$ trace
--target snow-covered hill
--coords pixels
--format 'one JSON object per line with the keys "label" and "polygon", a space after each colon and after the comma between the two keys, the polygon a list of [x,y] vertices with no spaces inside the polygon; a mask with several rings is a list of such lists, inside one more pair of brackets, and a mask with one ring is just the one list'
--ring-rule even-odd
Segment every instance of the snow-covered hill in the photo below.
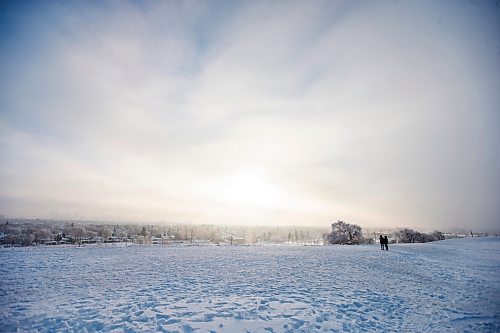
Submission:
{"label": "snow-covered hill", "polygon": [[0,331],[53,331],[228,332],[263,332],[412,331],[459,332],[466,331],[499,332],[500,326],[500,237],[456,239],[424,244],[391,245],[389,251],[380,251],[378,245],[355,246],[288,247],[284,246],[182,247],[144,246],[67,248],[57,247],[36,247],[0,250]]}

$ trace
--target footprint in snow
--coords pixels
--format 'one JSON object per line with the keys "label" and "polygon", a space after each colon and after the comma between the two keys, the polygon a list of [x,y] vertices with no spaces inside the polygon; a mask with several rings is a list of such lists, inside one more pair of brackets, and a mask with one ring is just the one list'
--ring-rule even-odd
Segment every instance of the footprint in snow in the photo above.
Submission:
{"label": "footprint in snow", "polygon": [[182,328],[183,332],[186,333],[190,333],[195,331],[198,330],[194,328],[189,325],[183,325]]}

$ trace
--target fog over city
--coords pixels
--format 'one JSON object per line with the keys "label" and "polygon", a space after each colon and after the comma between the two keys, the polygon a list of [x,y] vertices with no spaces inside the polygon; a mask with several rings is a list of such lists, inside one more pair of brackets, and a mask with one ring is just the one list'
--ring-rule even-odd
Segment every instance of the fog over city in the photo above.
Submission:
{"label": "fog over city", "polygon": [[106,221],[285,226],[326,226],[339,219],[369,227],[388,227],[498,229],[500,214],[500,9],[499,1],[150,1],[45,1],[35,2],[7,1],[0,3],[0,214],[7,217]]}

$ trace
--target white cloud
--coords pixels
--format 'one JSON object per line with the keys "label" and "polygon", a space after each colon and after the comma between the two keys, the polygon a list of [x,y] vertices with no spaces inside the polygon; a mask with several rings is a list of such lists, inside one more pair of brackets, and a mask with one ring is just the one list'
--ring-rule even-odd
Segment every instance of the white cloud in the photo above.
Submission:
{"label": "white cloud", "polygon": [[[42,30],[38,56],[14,61],[19,72],[8,71],[1,107],[2,135],[0,148],[7,157],[0,176],[6,186],[0,192],[0,208],[4,213],[21,216],[78,216],[94,218],[260,223],[328,223],[329,219],[343,218],[366,225],[465,225],[472,219],[491,220],[499,212],[486,197],[498,197],[500,182],[494,171],[500,160],[490,141],[498,138],[497,94],[494,89],[499,84],[498,46],[498,21],[488,15],[486,5],[361,3],[302,3],[288,4],[253,2],[227,8],[195,3],[171,3],[136,5],[117,3],[97,5],[55,4],[49,16],[36,26]],[[9,56],[23,50],[12,45]]]}

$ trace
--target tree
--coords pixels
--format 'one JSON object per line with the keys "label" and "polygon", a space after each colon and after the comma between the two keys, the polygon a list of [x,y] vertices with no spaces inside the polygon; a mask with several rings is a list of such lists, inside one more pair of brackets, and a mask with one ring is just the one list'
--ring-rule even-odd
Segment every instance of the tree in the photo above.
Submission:
{"label": "tree", "polygon": [[407,228],[403,228],[405,229],[398,230],[394,232],[394,237],[398,243],[414,243],[417,237],[417,232],[414,230]]}
{"label": "tree", "polygon": [[195,236],[195,230],[192,226],[189,231],[191,245],[193,242],[193,240]]}
{"label": "tree", "polygon": [[362,230],[360,226],[354,224],[350,224],[340,220],[339,220],[331,225],[332,229],[330,233],[327,233],[324,237],[326,243],[333,244],[358,244],[363,242]]}
{"label": "tree", "polygon": [[435,240],[444,240],[445,238],[445,237],[442,232],[438,231],[434,231],[432,234],[432,236],[433,236]]}
{"label": "tree", "polygon": [[99,235],[103,238],[104,242],[107,242],[111,236],[112,235],[112,231],[108,228],[103,228],[99,231]]}
{"label": "tree", "polygon": [[21,238],[21,242],[23,246],[28,246],[32,245],[33,242],[35,238],[35,235],[30,233],[26,234],[22,234],[20,238]]}
{"label": "tree", "polygon": [[126,240],[127,236],[127,234],[124,230],[120,230],[115,233],[115,236],[119,238],[121,241]]}
{"label": "tree", "polygon": [[38,230],[35,233],[35,240],[37,243],[40,242],[42,243],[48,240],[51,240],[53,235],[51,231],[47,229],[43,228]]}
{"label": "tree", "polygon": [[421,233],[417,231],[407,228],[403,228],[405,229],[398,230],[394,232],[393,236],[398,243],[421,243],[432,242],[430,241],[445,239],[441,232],[435,232],[431,235],[425,233]]}
{"label": "tree", "polygon": [[[85,231],[83,227],[75,227],[73,226],[71,230],[71,234],[73,237],[73,241],[74,243],[78,242],[79,246],[81,246],[82,237]],[[73,222],[72,225],[74,225]]]}

